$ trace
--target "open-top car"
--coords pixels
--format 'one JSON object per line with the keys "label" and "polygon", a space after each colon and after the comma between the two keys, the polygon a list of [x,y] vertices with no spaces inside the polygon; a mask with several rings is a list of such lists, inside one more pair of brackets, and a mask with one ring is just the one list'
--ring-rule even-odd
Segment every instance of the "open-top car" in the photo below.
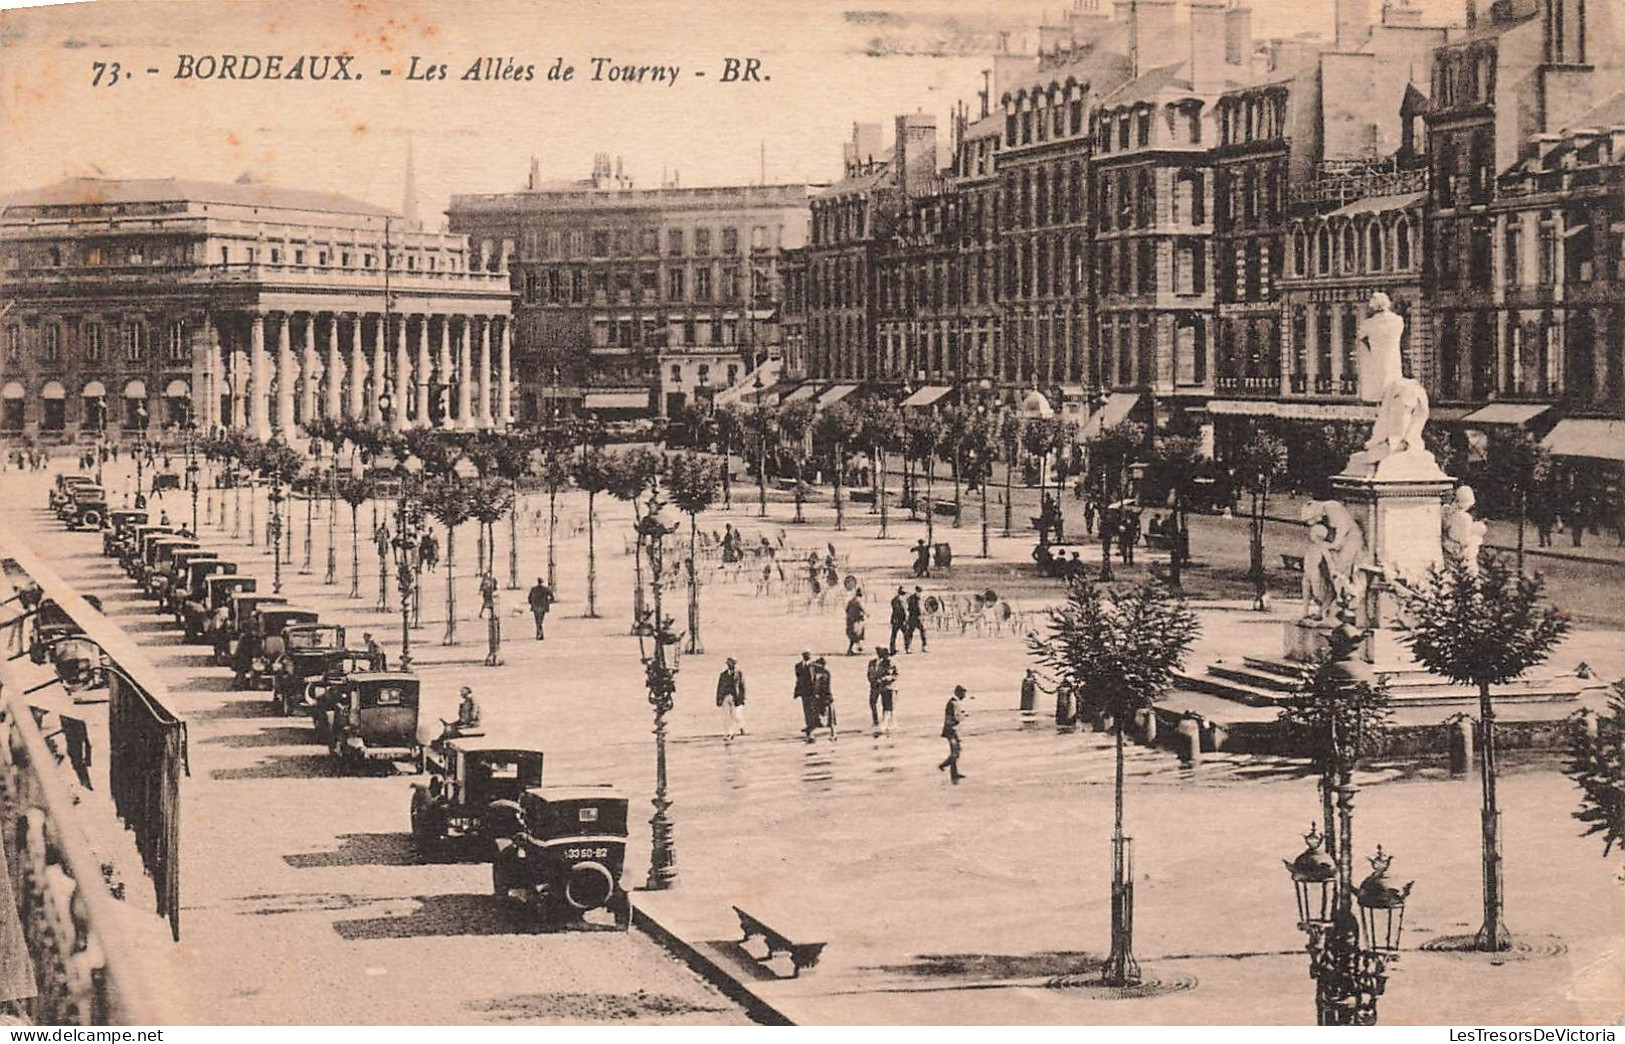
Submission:
{"label": "open-top car", "polygon": [[61,509],[59,513],[70,529],[76,530],[82,528],[99,529],[107,515],[108,507],[106,489],[96,484],[78,484],[71,489],[71,498]]}
{"label": "open-top car", "polygon": [[[286,624],[281,631],[283,649],[281,655],[270,663],[273,699],[279,712],[286,715],[308,711],[325,685],[329,664],[346,653],[346,633],[344,627],[312,621]],[[313,685],[319,689],[315,694],[310,691]]]}
{"label": "open-top car", "polygon": [[81,474],[59,474],[48,494],[48,508],[55,513],[60,514],[64,506],[72,501],[72,488],[82,485],[95,485],[94,477]]}
{"label": "open-top car", "polygon": [[323,702],[328,718],[328,745],[330,753],[348,763],[361,764],[371,760],[410,760],[421,769],[425,753],[418,734],[419,701],[421,681],[417,676],[400,672],[368,672],[353,674],[329,690]]}
{"label": "open-top car", "polygon": [[519,800],[526,791],[542,785],[544,752],[532,747],[487,736],[464,736],[439,742],[424,760],[431,777],[427,783],[413,784],[410,813],[413,838],[421,850],[445,842],[469,842],[481,856],[492,856],[496,837],[512,837],[518,828]]}
{"label": "open-top car", "polygon": [[273,688],[274,667],[286,656],[285,629],[291,626],[313,624],[319,622],[319,613],[312,609],[281,604],[268,604],[258,607],[240,636],[233,663],[237,685],[241,688]]}
{"label": "open-top car", "polygon": [[250,626],[256,614],[262,606],[286,604],[286,597],[254,591],[238,591],[230,596],[226,618],[213,633],[214,660],[217,665],[229,665],[235,663],[236,655],[241,637]]}
{"label": "open-top car", "polygon": [[257,590],[257,579],[251,576],[220,572],[204,577],[195,597],[187,599],[182,608],[182,623],[189,641],[200,641],[212,644],[216,636],[229,622],[232,596],[239,593],[252,594]]}
{"label": "open-top car", "polygon": [[626,855],[628,799],[610,786],[545,786],[527,790],[521,797],[516,831],[509,837],[496,837],[497,852],[492,865],[494,893],[502,897],[518,896],[532,909],[544,927],[568,927],[582,924],[592,912],[606,911],[620,929],[630,926],[631,901],[620,881]]}
{"label": "open-top car", "polygon": [[114,509],[107,514],[103,534],[103,554],[110,557],[119,555],[134,528],[147,523],[149,514],[144,510],[134,509]]}

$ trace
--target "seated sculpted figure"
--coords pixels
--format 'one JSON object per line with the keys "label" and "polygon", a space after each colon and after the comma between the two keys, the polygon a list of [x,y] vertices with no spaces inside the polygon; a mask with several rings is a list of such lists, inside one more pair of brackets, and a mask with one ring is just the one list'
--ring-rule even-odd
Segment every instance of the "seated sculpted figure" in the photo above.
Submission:
{"label": "seated sculpted figure", "polygon": [[1471,574],[1476,575],[1479,567],[1478,563],[1480,550],[1487,527],[1485,523],[1473,517],[1471,511],[1476,503],[1476,495],[1470,486],[1463,484],[1457,488],[1452,502],[1447,506],[1443,521],[1442,548],[1447,560],[1462,560]]}

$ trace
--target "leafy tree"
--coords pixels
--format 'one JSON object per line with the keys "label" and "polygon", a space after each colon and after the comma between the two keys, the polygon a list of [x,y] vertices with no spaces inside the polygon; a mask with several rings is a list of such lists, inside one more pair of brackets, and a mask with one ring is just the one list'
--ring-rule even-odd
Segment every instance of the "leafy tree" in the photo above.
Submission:
{"label": "leafy tree", "polygon": [[456,644],[455,566],[454,561],[456,528],[469,519],[474,505],[471,486],[455,474],[444,474],[429,480],[424,489],[424,506],[446,530],[445,562],[446,572],[446,600],[447,622],[442,644],[449,645]]}
{"label": "leafy tree", "polygon": [[469,484],[469,515],[485,532],[486,538],[482,543],[486,557],[477,564],[480,575],[494,574],[495,544],[494,531],[495,524],[508,514],[513,505],[513,494],[506,481],[489,478],[481,478]]}
{"label": "leafy tree", "polygon": [[575,483],[588,496],[588,517],[587,521],[589,557],[586,618],[597,618],[599,614],[596,609],[596,556],[595,545],[596,523],[596,497],[607,490],[611,480],[611,463],[602,449],[590,445],[584,447],[580,457],[573,462],[572,473]]}
{"label": "leafy tree", "polygon": [[640,498],[652,488],[661,465],[661,459],[648,449],[637,448],[623,451],[610,457],[608,492],[615,498],[629,504],[634,512],[635,554],[635,581],[632,624],[634,634],[644,625],[645,618],[643,602],[642,567],[644,540],[642,529],[638,525],[642,517],[642,506]]}
{"label": "leafy tree", "polygon": [[992,476],[992,465],[998,451],[997,428],[997,417],[983,406],[969,414],[962,450],[967,459],[966,480],[973,483],[980,497],[981,558],[990,558],[988,506],[988,486]]}
{"label": "leafy tree", "polygon": [[875,478],[873,485],[880,516],[879,540],[888,538],[889,509],[887,498],[888,454],[900,446],[902,438],[902,416],[898,406],[886,400],[873,398],[864,402],[860,416],[862,440],[867,447],[874,464],[873,471]]}
{"label": "leafy tree", "polygon": [[1165,586],[1155,581],[1132,587],[1116,588],[1084,580],[1069,585],[1065,602],[1048,610],[1045,629],[1028,637],[1030,652],[1061,682],[1078,693],[1080,709],[1110,717],[1115,756],[1112,912],[1112,940],[1103,978],[1107,985],[1126,986],[1140,982],[1139,970],[1132,953],[1133,882],[1124,872],[1127,854],[1124,833],[1124,732],[1134,715],[1165,696],[1200,629],[1195,615]]}
{"label": "leafy tree", "polygon": [[1476,689],[1479,695],[1479,735],[1482,802],[1484,923],[1478,934],[1477,949],[1500,951],[1510,948],[1510,937],[1504,924],[1495,739],[1492,686],[1509,683],[1545,661],[1570,628],[1567,616],[1544,600],[1542,578],[1518,576],[1499,555],[1485,555],[1475,575],[1468,562],[1457,560],[1432,570],[1415,588],[1400,588],[1402,602],[1401,637],[1419,663],[1432,673]]}
{"label": "leafy tree", "polygon": [[352,582],[349,597],[360,598],[359,556],[359,507],[372,495],[371,486],[367,480],[350,474],[337,482],[337,495],[350,506],[352,519]]}
{"label": "leafy tree", "polygon": [[963,467],[970,427],[974,413],[963,406],[953,405],[943,410],[941,415],[943,424],[941,443],[939,447],[944,462],[949,464],[953,481],[953,527],[958,528],[962,525],[963,507],[962,499]]}
{"label": "leafy tree", "polygon": [[[1132,473],[1132,466],[1144,442],[1145,429],[1135,422],[1124,422],[1102,430],[1085,441],[1089,472],[1087,486],[1096,503],[1097,511],[1102,514],[1114,504],[1126,498]],[[1112,578],[1109,541],[1103,537],[1101,541],[1101,580],[1108,583]]]}
{"label": "leafy tree", "polygon": [[[906,457],[918,460],[924,471],[927,486],[925,506],[927,530],[926,541],[928,547],[934,547],[934,519],[935,515],[934,486],[935,458],[944,438],[945,424],[935,410],[917,409],[906,414],[904,424]],[[918,503],[917,493],[910,501],[911,514]]]}
{"label": "leafy tree", "polygon": [[711,416],[716,446],[722,457],[722,470],[721,475],[724,510],[731,511],[731,455],[735,447],[740,445],[740,440],[745,429],[744,413],[740,406],[731,402],[716,408]]}
{"label": "leafy tree", "polygon": [[859,440],[862,431],[859,415],[847,403],[837,402],[819,413],[814,430],[815,442],[829,449],[833,461],[835,524],[836,531],[844,530],[844,505],[843,492],[846,459],[849,447]]}
{"label": "leafy tree", "polygon": [[1515,563],[1520,575],[1525,569],[1527,523],[1530,513],[1530,502],[1549,482],[1553,458],[1547,449],[1523,431],[1494,430],[1490,435],[1485,461],[1485,476],[1491,486],[1512,499],[1517,521]]}
{"label": "leafy tree", "polygon": [[1007,406],[1000,411],[998,423],[998,434],[1004,453],[1005,475],[1005,491],[1003,536],[1007,538],[1013,536],[1013,474],[1018,462],[1019,453],[1024,440],[1024,420],[1014,408]]}
{"label": "leafy tree", "polygon": [[744,414],[744,428],[747,438],[757,457],[759,504],[758,517],[767,517],[767,503],[766,494],[768,449],[777,437],[780,410],[777,405],[759,401],[754,407]]}
{"label": "leafy tree", "polygon": [[1587,826],[1582,836],[1603,835],[1605,858],[1617,844],[1625,850],[1625,682],[1616,682],[1609,697],[1607,713],[1598,717],[1594,734],[1587,728],[1577,729],[1565,770],[1581,790],[1581,808],[1572,815]]}
{"label": "leafy tree", "polygon": [[704,650],[699,635],[700,615],[698,593],[697,520],[698,513],[710,508],[716,501],[720,486],[718,462],[709,457],[692,451],[673,458],[668,469],[667,483],[672,503],[690,517],[690,546],[687,570],[689,594],[688,621],[689,653],[699,653]]}
{"label": "leafy tree", "polygon": [[494,453],[494,472],[510,484],[508,519],[509,523],[509,590],[519,589],[517,515],[521,507],[520,480],[530,470],[535,440],[525,431],[497,432]]}
{"label": "leafy tree", "polygon": [[817,413],[816,406],[809,400],[802,400],[783,407],[780,412],[778,426],[781,447],[789,454],[795,465],[795,522],[804,522],[804,470],[808,439]]}
{"label": "leafy tree", "polygon": [[[1058,417],[1029,417],[1022,429],[1022,446],[1026,453],[1042,462],[1053,455],[1055,459],[1055,472],[1057,484],[1057,508],[1061,500],[1061,454],[1064,444],[1064,425]],[[1041,484],[1040,493],[1044,492]]]}
{"label": "leafy tree", "polygon": [[1281,439],[1265,431],[1255,430],[1249,440],[1241,447],[1236,464],[1236,479],[1251,496],[1250,574],[1255,584],[1255,609],[1262,611],[1267,608],[1267,575],[1264,556],[1265,519],[1267,515],[1269,497],[1274,486],[1286,473],[1288,461],[1288,448]]}
{"label": "leafy tree", "polygon": [[1164,435],[1155,442],[1148,462],[1147,477],[1149,485],[1160,493],[1165,493],[1171,502],[1172,542],[1170,557],[1170,582],[1176,588],[1181,587],[1182,569],[1188,546],[1188,510],[1192,486],[1203,458],[1199,441],[1188,436]]}
{"label": "leafy tree", "polygon": [[558,591],[556,579],[556,548],[557,498],[560,491],[568,486],[571,477],[566,448],[550,443],[544,449],[539,478],[548,495],[547,583],[557,597]]}

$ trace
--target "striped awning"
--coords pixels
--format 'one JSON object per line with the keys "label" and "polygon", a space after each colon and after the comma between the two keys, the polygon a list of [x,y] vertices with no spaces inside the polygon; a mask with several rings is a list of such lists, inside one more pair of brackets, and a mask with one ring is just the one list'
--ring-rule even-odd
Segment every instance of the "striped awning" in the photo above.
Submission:
{"label": "striped awning", "polygon": [[952,388],[944,386],[925,386],[914,391],[901,402],[900,407],[905,408],[926,407],[934,404],[949,394]]}
{"label": "striped awning", "polygon": [[126,384],[123,395],[127,399],[145,399],[147,396],[147,392],[144,382],[140,380],[131,380]]}
{"label": "striped awning", "polygon": [[186,398],[190,396],[190,389],[187,382],[182,379],[177,378],[171,380],[166,387],[165,392],[165,397],[170,398]]}
{"label": "striped awning", "polygon": [[1080,433],[1083,438],[1096,437],[1106,429],[1122,424],[1141,400],[1141,392],[1115,392],[1110,394],[1101,409],[1095,413],[1083,424]]}
{"label": "striped awning", "polygon": [[838,402],[857,390],[857,385],[846,384],[848,385],[835,385],[817,400],[817,405],[820,409]]}
{"label": "striped awning", "polygon": [[1574,457],[1625,462],[1625,421],[1602,419],[1571,419],[1560,420],[1543,441],[1543,445],[1555,456]]}
{"label": "striped awning", "polygon": [[66,392],[64,387],[59,381],[51,380],[42,387],[40,397],[44,400],[58,401],[66,398]]}
{"label": "striped awning", "polygon": [[19,382],[15,381],[9,381],[0,390],[0,398],[7,400],[20,400],[26,398],[26,392],[23,385]]}
{"label": "striped awning", "polygon": [[817,385],[812,383],[806,383],[798,387],[782,398],[783,403],[790,403],[812,399],[819,389]]}
{"label": "striped awning", "polygon": [[1366,404],[1349,404],[1306,402],[1285,402],[1269,400],[1210,400],[1206,407],[1208,413],[1214,415],[1275,417],[1273,418],[1331,421],[1373,421],[1377,413],[1377,406]]}
{"label": "striped awning", "polygon": [[1499,402],[1489,404],[1470,413],[1460,420],[1463,425],[1490,425],[1523,426],[1545,413],[1551,408],[1548,404]]}
{"label": "striped awning", "polygon": [[104,398],[107,394],[105,386],[99,381],[93,381],[87,383],[82,392],[82,397],[87,399],[100,398]]}

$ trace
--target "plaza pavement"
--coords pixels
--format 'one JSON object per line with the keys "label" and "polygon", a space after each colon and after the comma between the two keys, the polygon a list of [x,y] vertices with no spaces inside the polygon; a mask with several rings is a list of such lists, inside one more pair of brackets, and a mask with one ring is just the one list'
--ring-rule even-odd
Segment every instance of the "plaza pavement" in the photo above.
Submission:
{"label": "plaza pavement", "polygon": [[[1133,1001],[1042,984],[1101,956],[1107,942],[1111,769],[1109,737],[1021,719],[1014,706],[1024,655],[1019,635],[932,635],[931,653],[902,657],[896,731],[877,737],[868,725],[862,657],[844,658],[838,600],[821,612],[797,596],[715,578],[702,592],[706,656],[683,657],[669,754],[680,879],[672,891],[635,897],[642,908],[794,1021],[813,1023],[1302,1023],[1312,1021],[1312,990],[1282,859],[1294,856],[1320,807],[1306,767],[1288,760],[1212,755],[1193,771],[1168,752],[1130,746],[1127,812],[1137,871],[1136,954],[1169,992]],[[1396,856],[1395,875],[1418,880],[1407,917],[1407,949],[1381,1006],[1384,1022],[1597,1023],[1618,1018],[1625,960],[1614,945],[1625,922],[1614,867],[1569,817],[1577,792],[1549,761],[1511,765],[1502,783],[1509,924],[1546,956],[1481,957],[1412,951],[1428,939],[1471,931],[1478,922],[1478,784],[1423,767],[1378,766],[1361,777],[1355,850],[1366,855],[1379,840]],[[492,912],[481,867],[415,866],[405,839],[408,779],[325,781],[323,761],[291,722],[255,719],[248,695],[213,691],[178,709],[196,722],[195,747],[226,759],[206,779],[272,780],[262,792],[188,786],[189,828],[251,855],[254,887],[202,884],[196,921],[239,933],[254,902],[275,913],[251,923],[288,926],[265,940],[228,979],[256,981],[344,921],[365,920],[387,935],[423,916],[422,893],[436,891],[441,932],[466,919],[489,926],[440,958],[489,966],[536,944]],[[585,539],[560,542],[560,595],[543,643],[528,640],[529,618],[508,617],[503,669],[481,668],[485,639],[472,578],[472,526],[459,535],[461,645],[439,646],[442,579],[429,581],[415,647],[434,710],[449,716],[458,683],[474,684],[490,721],[532,737],[546,750],[549,782],[617,782],[634,800],[627,884],[639,884],[648,861],[647,798],[654,782],[650,714],[629,622],[631,559],[623,551],[631,509],[600,497],[600,620],[584,620]],[[775,502],[769,523],[754,519],[753,491],[736,486],[735,511],[701,520],[717,530],[725,518],[804,550],[834,540],[870,593],[869,647],[884,639],[885,589],[902,579],[907,546],[925,527],[894,520],[896,540],[873,541],[873,517],[852,510],[853,534],[831,533],[827,507],[810,507],[811,525],[788,525],[789,505]],[[769,980],[737,951],[732,904],[809,929],[830,942],[820,967],[796,980]],[[973,507],[964,529],[937,528],[959,548],[958,575],[925,583],[932,591],[997,589],[1020,608],[1039,608],[1058,588],[1024,578],[1028,540],[997,541],[993,563],[966,561],[977,537]],[[325,527],[317,524],[315,573],[284,569],[289,592],[354,628],[371,627],[394,653],[400,617],[375,613],[376,565],[363,548],[363,599],[348,600],[347,519],[343,520],[339,585],[320,583]],[[802,742],[790,666],[803,647],[831,658],[841,738]],[[976,694],[965,742],[967,781],[955,788],[938,771],[941,704],[955,682]],[[748,736],[724,743],[712,692],[723,655],[737,656],[750,683]],[[412,978],[414,1001],[386,1021],[451,1021],[429,987]],[[1206,613],[1202,653],[1229,644],[1236,613]],[[327,907],[287,911],[277,898],[293,887],[305,893],[317,879]],[[520,579],[527,586],[542,568],[544,541],[523,536]],[[325,1001],[357,1022],[380,1016],[376,1006],[345,1012],[347,997]],[[1607,653],[1612,635],[1587,631],[1571,641]],[[271,560],[237,541],[237,553],[264,563],[254,571],[268,583]],[[605,936],[572,938],[572,957],[593,951]],[[54,521],[29,521],[41,539],[57,539]],[[506,528],[499,526],[498,575],[506,574]],[[583,515],[582,497],[564,497],[567,518]],[[1621,674],[1618,650],[1593,665]],[[178,521],[190,508],[172,495],[167,506]],[[365,915],[339,917],[332,907],[354,903]]]}

